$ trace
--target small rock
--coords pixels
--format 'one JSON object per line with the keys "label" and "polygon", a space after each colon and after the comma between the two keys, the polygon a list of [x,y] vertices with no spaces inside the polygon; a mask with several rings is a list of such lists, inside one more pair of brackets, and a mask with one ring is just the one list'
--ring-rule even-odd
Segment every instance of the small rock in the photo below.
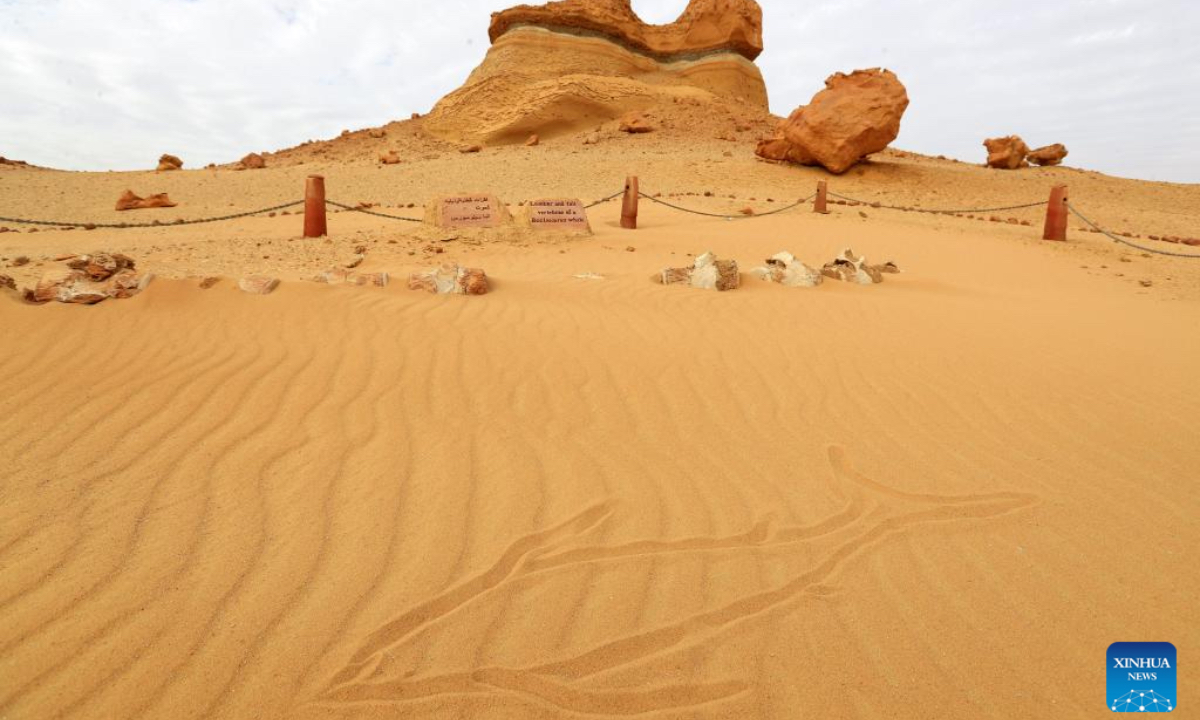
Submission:
{"label": "small rock", "polygon": [[200,289],[204,289],[205,290],[210,289],[216,285],[220,281],[219,277],[210,276],[202,279],[199,284]]}
{"label": "small rock", "polygon": [[1140,280],[1139,283],[1141,286],[1147,288],[1152,287],[1153,283],[1151,280]]}
{"label": "small rock", "polygon": [[534,134],[529,137],[525,143],[525,147],[532,147],[540,145],[540,139],[538,134]]}
{"label": "small rock", "polygon": [[459,152],[465,154],[480,153],[483,149],[482,145],[475,145],[471,145],[460,148]]}
{"label": "small rock", "polygon": [[241,278],[238,283],[238,287],[244,292],[257,295],[267,295],[273,292],[280,283],[279,279],[266,276],[258,275]]}
{"label": "small rock", "polygon": [[654,128],[649,122],[643,113],[636,111],[631,111],[622,116],[619,127],[620,131],[632,134],[639,134],[652,132]]}
{"label": "small rock", "polygon": [[30,260],[27,256],[18,256],[12,261],[11,266],[14,267],[21,267],[29,264]]}
{"label": "small rock", "polygon": [[393,150],[380,156],[379,160],[382,165],[392,165],[401,163],[401,159],[397,153]]}

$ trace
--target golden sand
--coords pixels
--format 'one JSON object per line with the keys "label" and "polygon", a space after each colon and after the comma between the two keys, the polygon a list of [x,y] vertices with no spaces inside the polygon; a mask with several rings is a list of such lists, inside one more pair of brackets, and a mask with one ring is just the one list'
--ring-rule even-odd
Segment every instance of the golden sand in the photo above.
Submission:
{"label": "golden sand", "polygon": [[[493,242],[470,234],[443,243],[396,222],[347,213],[330,215],[331,241],[298,239],[298,216],[172,228],[0,234],[0,257],[31,256],[33,264],[9,272],[28,285],[60,252],[126,251],[159,277],[142,296],[91,307],[25,304],[0,296],[0,715],[5,718],[506,718],[1091,717],[1104,711],[1104,649],[1115,640],[1169,640],[1187,657],[1200,643],[1195,615],[1200,399],[1200,262],[1147,256],[1074,229],[1067,245],[1040,241],[1040,209],[1010,212],[1033,227],[849,206],[727,223],[644,204],[638,232],[620,231],[617,202],[592,210],[593,238],[555,241],[521,232]],[[499,149],[393,165],[310,163],[250,172],[115,173],[0,172],[0,214],[109,222],[196,217],[298,200],[307,172],[324,171],[333,199],[379,203],[395,214],[440,192],[494,192],[511,204],[534,197],[604,197],[635,171],[647,192],[695,192],[674,201],[718,212],[775,208],[811,192],[820,172],[721,156],[732,145],[631,140],[616,144]],[[1058,181],[1103,224],[1144,233],[1196,235],[1200,189],[1055,169],[1009,173],[891,153],[833,183],[834,191],[907,205],[976,207],[1042,200]],[[787,289],[745,277],[742,290],[721,294],[651,284],[649,274],[710,249],[749,268],[782,249],[818,266],[845,246],[906,271],[881,285]],[[300,282],[364,246],[364,269],[403,275],[449,258],[488,270],[494,293],[473,298]],[[122,190],[169,192],[179,208],[117,215],[110,206]],[[258,271],[284,278],[274,295],[241,294],[235,279]],[[1200,686],[1184,671],[1178,693],[1194,698]],[[203,291],[194,275],[229,278]]]}

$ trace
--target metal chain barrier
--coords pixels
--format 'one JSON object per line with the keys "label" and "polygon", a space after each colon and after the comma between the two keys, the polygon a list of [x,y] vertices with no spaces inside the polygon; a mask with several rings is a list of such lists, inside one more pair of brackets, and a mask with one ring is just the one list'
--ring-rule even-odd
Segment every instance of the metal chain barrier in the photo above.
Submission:
{"label": "metal chain barrier", "polygon": [[877,202],[870,202],[846,196],[830,191],[829,196],[871,207],[905,211],[910,210],[940,214],[981,213],[1025,209],[1048,205],[1048,201],[1042,201],[1011,206],[986,208],[952,209],[930,209],[887,205]]}
{"label": "metal chain barrier", "polygon": [[584,209],[587,210],[615,199],[624,195],[624,189],[618,192],[585,206]]}
{"label": "metal chain barrier", "polygon": [[1173,257],[1190,258],[1200,258],[1200,254],[1181,253],[1177,252],[1160,250],[1143,246],[1117,236],[1101,228],[1085,216],[1072,205],[1068,201],[1067,206],[1072,213],[1095,230],[1104,235],[1115,242],[1129,246],[1146,252]]}
{"label": "metal chain barrier", "polygon": [[362,207],[353,206],[329,200],[325,200],[326,204],[346,210],[389,219],[417,223],[424,222],[419,218],[414,218],[392,215],[378,212]]}
{"label": "metal chain barrier", "polygon": [[215,217],[189,220],[180,220],[169,222],[105,224],[101,223],[60,222],[0,217],[0,222],[9,222],[21,224],[48,226],[96,228],[117,229],[163,227],[200,224],[224,221],[277,211],[304,204],[303,200],[298,201],[267,208]]}
{"label": "metal chain barrier", "polygon": [[719,218],[727,220],[743,220],[769,216],[785,212],[812,201],[816,196],[815,194],[782,208],[766,212],[749,215],[740,215],[718,214],[684,208],[639,191],[639,196],[661,205],[683,212],[701,216]]}

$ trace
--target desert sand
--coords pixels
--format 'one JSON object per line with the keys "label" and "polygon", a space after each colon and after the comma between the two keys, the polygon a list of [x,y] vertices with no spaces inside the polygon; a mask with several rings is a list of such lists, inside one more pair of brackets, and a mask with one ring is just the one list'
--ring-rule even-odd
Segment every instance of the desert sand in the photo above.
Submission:
{"label": "desert sand", "polygon": [[[102,224],[162,222],[162,227],[78,229],[0,222],[0,272],[29,288],[65,254],[121,251],[156,278],[136,297],[93,305],[30,304],[0,289],[0,718],[342,719],[379,718],[1085,718],[1105,711],[1104,651],[1112,641],[1169,640],[1187,658],[1198,652],[1200,449],[1200,263],[1115,244],[1072,218],[1067,243],[1042,241],[1043,207],[980,214],[969,210],[1043,201],[1059,183],[1094,221],[1150,248],[1200,255],[1200,248],[1149,239],[1198,235],[1200,186],[1126,180],[1063,166],[1006,171],[889,149],[843,174],[756,159],[755,146],[778,119],[671,99],[645,110],[654,132],[623,134],[614,119],[552,128],[535,147],[512,141],[463,155],[460,139],[417,118],[265,155],[267,168],[101,173],[0,165],[0,216]],[[629,174],[662,200],[739,220],[685,214],[643,199],[637,231],[620,229],[620,198],[590,209],[591,236],[438,228],[335,209],[327,238],[301,238],[301,208],[207,224],[172,223],[298,202],[309,174],[324,175],[330,200],[418,220],[432,196],[492,192],[511,206],[546,196],[596,201],[618,192]],[[784,249],[817,267],[847,247],[903,270],[880,284],[788,288],[754,279],[748,271]],[[653,284],[650,275],[708,251],[741,264],[742,288],[722,293]],[[403,278],[450,260],[488,271],[492,292],[479,298],[410,292]],[[821,179],[839,194],[888,205],[964,211],[949,215],[836,203],[822,216],[807,205],[761,217],[811,195]],[[358,271],[391,273],[387,288],[312,283],[313,275],[363,258]],[[113,204],[124,191],[169,195],[176,207],[117,213]],[[265,297],[240,292],[237,279],[261,273],[283,281]],[[1195,673],[1179,674],[1183,703],[1200,693]],[[492,137],[524,138],[505,118]]]}

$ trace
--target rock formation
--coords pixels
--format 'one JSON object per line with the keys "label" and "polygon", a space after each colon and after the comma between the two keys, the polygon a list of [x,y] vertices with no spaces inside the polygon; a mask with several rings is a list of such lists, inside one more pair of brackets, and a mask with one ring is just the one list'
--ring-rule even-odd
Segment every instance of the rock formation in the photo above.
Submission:
{"label": "rock formation", "polygon": [[1041,166],[1059,166],[1069,153],[1066,147],[1060,143],[1042,147],[1031,151],[1023,140],[1018,136],[1014,136],[986,139],[983,144],[988,151],[987,166],[996,169],[1013,170],[1026,167],[1029,162]]}
{"label": "rock formation", "polygon": [[849,75],[838,73],[826,79],[826,88],[815,95],[809,104],[796,110],[782,123],[776,136],[761,142],[756,151],[759,156],[772,160],[793,162],[805,165],[819,165],[836,174],[843,173],[868,155],[883,150],[898,136],[902,117],[909,104],[906,88],[893,73],[886,69],[856,70]]}
{"label": "rock formation", "polygon": [[110,298],[125,299],[132,297],[144,289],[154,277],[150,274],[136,273],[134,261],[127,256],[117,253],[97,253],[90,255],[71,256],[66,259],[67,269],[52,270],[44,274],[35,287],[25,291],[25,297],[29,302],[40,303],[54,301],[79,304],[94,304]]}
{"label": "rock formation", "polygon": [[766,260],[766,266],[757,268],[750,272],[756,276],[764,280],[780,284],[789,287],[815,287],[823,283],[823,276],[821,272],[808,266],[787,252],[781,252]]}
{"label": "rock formation", "polygon": [[1013,135],[1007,137],[987,139],[983,142],[988,152],[987,166],[992,168],[1014,170],[1025,166],[1029,149],[1025,142],[1018,136]]}
{"label": "rock formation", "polygon": [[740,285],[740,276],[736,260],[720,260],[711,252],[707,252],[697,258],[691,267],[662,269],[653,279],[663,285],[686,284],[699,289],[714,289],[718,291],[736,290]]}
{"label": "rock formation", "polygon": [[492,45],[483,61],[461,88],[442,99],[425,119],[425,130],[446,140],[492,145],[519,144],[535,133],[544,140],[564,135],[591,132],[600,124],[614,122],[628,111],[671,106],[678,101],[718,105],[767,116],[767,98],[762,76],[753,61],[762,50],[762,13],[755,0],[692,0],[677,22],[661,26],[647,25],[636,16],[629,0],[564,0],[540,6],[521,5],[493,15],[489,33]]}
{"label": "rock formation", "polygon": [[1066,147],[1062,143],[1046,146],[1033,150],[1028,154],[1026,159],[1030,162],[1039,166],[1059,166],[1069,153]]}
{"label": "rock formation", "polygon": [[157,194],[144,198],[140,197],[128,189],[118,200],[115,207],[116,211],[123,211],[135,209],[145,209],[175,207],[177,203],[172,202],[166,193]]}
{"label": "rock formation", "polygon": [[424,273],[415,273],[410,276],[408,286],[410,290],[422,290],[437,294],[454,294],[477,295],[487,294],[489,290],[488,278],[482,269],[474,268],[466,268],[453,263],[449,263]]}
{"label": "rock formation", "polygon": [[266,167],[266,161],[262,156],[256,153],[250,153],[244,157],[239,161],[237,169],[241,170],[252,169],[262,169]]}
{"label": "rock formation", "polygon": [[183,161],[176,156],[168,154],[164,154],[160,157],[156,171],[161,172],[181,170],[183,166]]}

